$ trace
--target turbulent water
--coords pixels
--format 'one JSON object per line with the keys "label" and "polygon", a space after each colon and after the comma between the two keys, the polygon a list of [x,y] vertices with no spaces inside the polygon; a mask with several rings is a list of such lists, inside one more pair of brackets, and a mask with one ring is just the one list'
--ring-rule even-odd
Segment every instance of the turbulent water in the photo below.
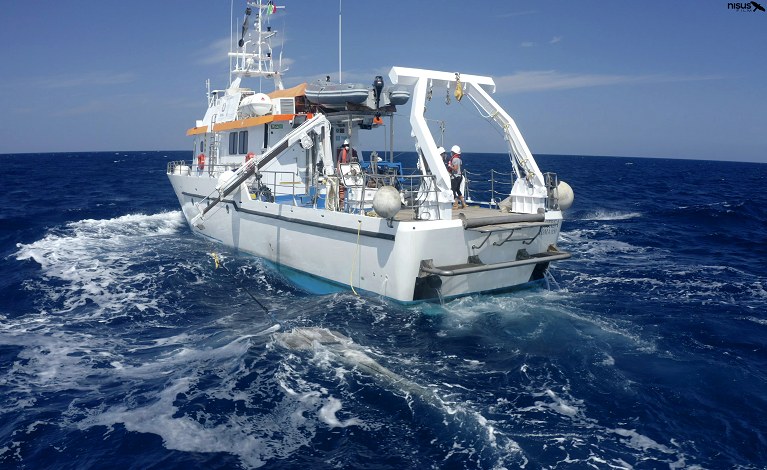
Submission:
{"label": "turbulent water", "polygon": [[[507,469],[762,469],[767,461],[767,164],[542,155],[537,161],[544,171],[555,171],[575,189],[575,204],[566,214],[559,246],[574,257],[554,265],[552,287],[494,296],[474,296],[439,305],[404,306],[355,294],[312,295],[291,285],[269,265],[255,258],[218,247],[223,263],[284,327],[315,326],[339,331],[353,340],[346,352],[363,353],[405,380],[391,380],[345,359],[336,344],[303,351],[290,350],[266,330],[274,323],[224,269],[216,269],[207,244],[188,229],[165,173],[167,161],[190,157],[185,152],[1,155],[4,199],[0,212],[0,468],[144,469],[234,468]],[[471,172],[508,164],[506,155],[477,154],[465,162]]]}

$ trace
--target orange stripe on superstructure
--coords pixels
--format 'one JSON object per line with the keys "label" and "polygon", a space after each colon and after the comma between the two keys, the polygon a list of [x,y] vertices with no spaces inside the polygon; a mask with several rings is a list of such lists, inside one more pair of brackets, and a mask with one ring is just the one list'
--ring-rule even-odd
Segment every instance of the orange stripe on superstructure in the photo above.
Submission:
{"label": "orange stripe on superstructure", "polygon": [[[257,117],[217,124],[213,127],[213,131],[216,132],[247,127],[251,127],[275,121],[291,121],[297,114],[285,114],[283,115],[273,115]],[[313,114],[306,114],[307,120],[312,118]]]}
{"label": "orange stripe on superstructure", "polygon": [[200,134],[205,133],[207,132],[208,126],[204,126],[202,127],[198,127],[192,128],[188,130],[186,135],[188,136]]}

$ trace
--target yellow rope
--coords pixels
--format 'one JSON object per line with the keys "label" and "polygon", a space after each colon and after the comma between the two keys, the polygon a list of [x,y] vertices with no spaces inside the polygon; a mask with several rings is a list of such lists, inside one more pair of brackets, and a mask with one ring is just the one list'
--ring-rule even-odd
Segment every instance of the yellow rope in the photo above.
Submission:
{"label": "yellow rope", "polygon": [[211,256],[214,258],[215,262],[215,269],[218,269],[219,267],[219,259],[216,254],[217,253],[211,253]]}
{"label": "yellow rope", "polygon": [[359,245],[360,234],[362,222],[360,219],[359,223],[357,241],[357,246],[355,250],[355,254],[354,259],[351,270],[350,277],[350,286],[352,290],[355,295],[358,295],[354,288],[353,283],[353,278],[354,266],[356,263],[357,256]]}

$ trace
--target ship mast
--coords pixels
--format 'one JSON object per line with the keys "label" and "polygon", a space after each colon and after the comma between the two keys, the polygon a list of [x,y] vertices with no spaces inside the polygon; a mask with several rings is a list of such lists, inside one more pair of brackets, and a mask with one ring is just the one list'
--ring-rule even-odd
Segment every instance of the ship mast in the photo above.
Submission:
{"label": "ship mast", "polygon": [[[284,9],[284,6],[275,6],[271,0],[267,4],[263,4],[261,0],[248,1],[245,18],[242,28],[242,33],[239,40],[237,52],[229,52],[229,56],[235,60],[231,71],[237,78],[231,83],[230,88],[239,88],[242,77],[263,77],[273,79],[275,83],[275,89],[280,90],[284,89],[282,78],[284,71],[274,70],[274,59],[270,39],[276,35],[278,31],[273,31],[270,26],[266,26],[266,30],[263,29],[263,20],[275,13],[277,9]],[[255,29],[252,33],[248,33],[250,17],[255,12],[255,21],[253,25]]]}

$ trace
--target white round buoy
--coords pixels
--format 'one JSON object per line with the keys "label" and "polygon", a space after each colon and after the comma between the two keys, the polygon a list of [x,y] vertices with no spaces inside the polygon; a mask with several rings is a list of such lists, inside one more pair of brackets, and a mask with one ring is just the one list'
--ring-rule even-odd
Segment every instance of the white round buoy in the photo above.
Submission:
{"label": "white round buoy", "polygon": [[400,211],[401,203],[400,194],[398,190],[392,186],[385,186],[379,189],[378,189],[373,199],[373,210],[380,216],[387,219],[393,218]]}
{"label": "white round buoy", "polygon": [[558,197],[559,202],[560,210],[565,210],[569,209],[572,205],[574,200],[574,193],[571,187],[564,181],[560,181],[557,187],[558,191],[559,199]]}

